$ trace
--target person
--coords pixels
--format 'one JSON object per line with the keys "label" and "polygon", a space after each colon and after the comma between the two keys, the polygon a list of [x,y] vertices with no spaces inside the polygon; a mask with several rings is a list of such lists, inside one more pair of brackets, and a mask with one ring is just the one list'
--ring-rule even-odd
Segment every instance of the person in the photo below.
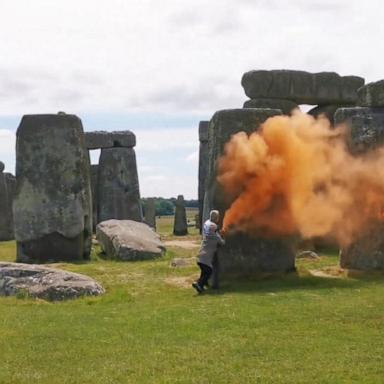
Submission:
{"label": "person", "polygon": [[218,245],[224,245],[225,241],[219,233],[218,230],[218,225],[220,216],[218,210],[212,210],[209,215],[209,219],[204,222],[202,233],[203,238],[201,246],[198,257],[198,261],[197,263],[201,271],[200,278],[191,285],[198,293],[202,293],[204,291],[204,287],[208,285],[208,281],[212,274],[213,269],[212,262],[214,257],[217,250]]}

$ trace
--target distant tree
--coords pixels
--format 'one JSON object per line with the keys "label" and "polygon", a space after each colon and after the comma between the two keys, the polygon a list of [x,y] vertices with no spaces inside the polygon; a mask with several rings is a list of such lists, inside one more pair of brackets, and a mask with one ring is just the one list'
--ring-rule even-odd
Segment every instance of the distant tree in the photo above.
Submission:
{"label": "distant tree", "polygon": [[174,213],[175,206],[174,205],[170,200],[161,198],[157,198],[155,202],[156,210],[156,215],[160,216],[167,215],[173,215]]}

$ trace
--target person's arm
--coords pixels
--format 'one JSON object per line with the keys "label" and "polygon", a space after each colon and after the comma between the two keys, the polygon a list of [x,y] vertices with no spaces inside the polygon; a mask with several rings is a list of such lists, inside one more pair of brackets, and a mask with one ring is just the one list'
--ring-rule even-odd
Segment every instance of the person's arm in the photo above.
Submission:
{"label": "person's arm", "polygon": [[216,234],[218,242],[220,245],[225,245],[225,241],[223,237],[222,237],[218,231],[216,231]]}

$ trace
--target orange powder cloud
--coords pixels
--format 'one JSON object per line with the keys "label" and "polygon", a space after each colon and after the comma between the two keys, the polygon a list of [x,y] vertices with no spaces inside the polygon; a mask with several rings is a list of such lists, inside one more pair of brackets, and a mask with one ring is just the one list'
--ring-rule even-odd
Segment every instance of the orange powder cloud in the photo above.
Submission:
{"label": "orange powder cloud", "polygon": [[346,129],[342,127],[331,128],[328,120],[324,118],[315,119],[307,114],[297,112],[290,116],[278,116],[268,119],[258,131],[249,136],[243,132],[235,134],[225,148],[224,154],[219,161],[218,180],[232,204],[225,214],[223,226],[224,231],[243,231],[250,234],[266,236],[276,236],[300,234],[304,238],[328,236],[337,240],[340,245],[348,245],[356,235],[374,220],[381,219],[384,206],[384,150],[381,148],[361,156],[352,156],[346,148]]}

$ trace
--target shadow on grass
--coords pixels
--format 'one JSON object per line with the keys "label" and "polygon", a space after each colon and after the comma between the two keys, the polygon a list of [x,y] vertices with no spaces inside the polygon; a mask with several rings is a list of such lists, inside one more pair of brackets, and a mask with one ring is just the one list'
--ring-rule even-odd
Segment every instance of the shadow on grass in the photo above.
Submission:
{"label": "shadow on grass", "polygon": [[263,292],[269,293],[274,292],[285,292],[297,290],[307,290],[342,289],[356,289],[367,285],[375,281],[383,281],[382,279],[374,278],[355,279],[323,278],[324,277],[307,276],[301,277],[293,273],[288,275],[279,277],[272,277],[260,279],[250,278],[244,278],[240,279],[230,278],[223,279],[220,284],[220,288],[207,291],[207,293],[212,294],[240,293]]}

